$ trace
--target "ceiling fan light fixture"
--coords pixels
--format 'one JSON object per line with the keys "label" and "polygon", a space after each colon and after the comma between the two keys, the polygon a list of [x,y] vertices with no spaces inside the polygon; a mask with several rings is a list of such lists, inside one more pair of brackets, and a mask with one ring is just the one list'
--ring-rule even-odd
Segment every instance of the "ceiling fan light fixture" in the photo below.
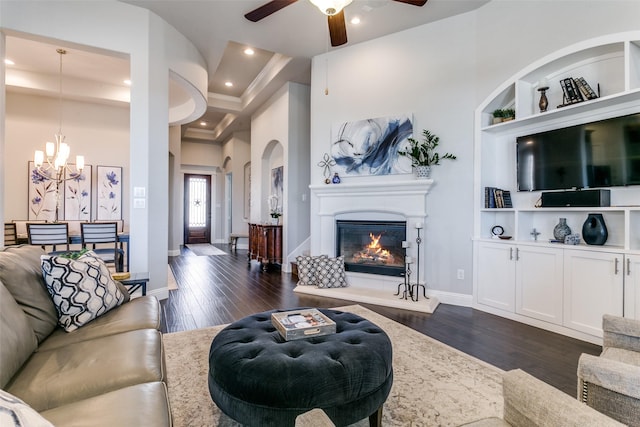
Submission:
{"label": "ceiling fan light fixture", "polygon": [[328,16],[332,16],[340,12],[341,10],[352,2],[352,0],[310,0],[310,2],[316,6],[323,13]]}

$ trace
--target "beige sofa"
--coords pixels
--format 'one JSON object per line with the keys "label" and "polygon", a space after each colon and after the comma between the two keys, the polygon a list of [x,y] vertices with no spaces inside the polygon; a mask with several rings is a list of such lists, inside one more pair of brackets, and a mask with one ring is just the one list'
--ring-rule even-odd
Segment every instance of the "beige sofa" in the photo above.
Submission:
{"label": "beige sofa", "polygon": [[145,296],[128,301],[72,332],[66,332],[58,326],[57,311],[43,281],[40,257],[44,252],[40,248],[26,245],[6,248],[0,252],[0,388],[23,401],[55,426],[171,426],[171,418],[165,382],[165,369],[162,337],[160,331],[160,307],[155,297]]}

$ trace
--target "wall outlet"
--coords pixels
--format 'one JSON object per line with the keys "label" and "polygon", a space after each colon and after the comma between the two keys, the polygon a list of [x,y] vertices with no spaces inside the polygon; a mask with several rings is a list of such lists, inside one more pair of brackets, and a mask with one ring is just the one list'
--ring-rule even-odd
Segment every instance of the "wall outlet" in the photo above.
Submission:
{"label": "wall outlet", "polygon": [[463,269],[458,269],[457,272],[457,279],[462,280],[464,280],[464,273],[465,273]]}

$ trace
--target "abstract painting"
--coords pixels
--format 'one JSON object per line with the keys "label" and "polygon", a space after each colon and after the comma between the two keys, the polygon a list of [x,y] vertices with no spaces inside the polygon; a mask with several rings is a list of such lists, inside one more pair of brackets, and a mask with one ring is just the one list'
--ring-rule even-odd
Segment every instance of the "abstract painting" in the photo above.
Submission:
{"label": "abstract painting", "polygon": [[122,167],[104,166],[97,166],[97,220],[122,220]]}
{"label": "abstract painting", "polygon": [[71,170],[65,170],[65,180],[61,185],[64,189],[64,220],[75,220],[90,221],[91,217],[92,169],[92,165],[86,165],[80,174],[76,171],[74,165],[69,165]]}
{"label": "abstract painting", "polygon": [[271,169],[271,190],[270,195],[271,197],[275,196],[277,201],[277,205],[274,209],[282,214],[283,202],[283,166],[282,166]]}
{"label": "abstract painting", "polygon": [[250,215],[251,201],[251,164],[249,161],[244,167],[244,219],[248,219]]}
{"label": "abstract painting", "polygon": [[58,201],[56,197],[57,193],[56,183],[54,179],[51,179],[51,175],[44,176],[37,172],[33,161],[28,161],[28,175],[29,179],[28,192],[28,202],[29,206],[28,213],[28,220],[34,220],[55,221],[56,207]]}
{"label": "abstract painting", "polygon": [[402,151],[408,144],[407,138],[412,137],[413,127],[411,115],[404,114],[396,116],[369,119],[351,122],[343,122],[332,127],[330,155],[337,164],[332,170],[340,175],[383,175],[411,173],[411,163],[408,157],[398,155],[398,151]]}

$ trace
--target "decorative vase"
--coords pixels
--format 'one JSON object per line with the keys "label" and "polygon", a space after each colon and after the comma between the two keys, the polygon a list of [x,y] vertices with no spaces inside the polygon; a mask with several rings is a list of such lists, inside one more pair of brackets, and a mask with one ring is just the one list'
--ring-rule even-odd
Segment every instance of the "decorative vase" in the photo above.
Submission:
{"label": "decorative vase", "polygon": [[431,172],[431,166],[424,166],[420,165],[422,166],[417,166],[415,167],[416,177],[419,179],[426,179],[430,178]]}
{"label": "decorative vase", "polygon": [[587,218],[582,227],[582,237],[585,242],[590,245],[604,245],[608,237],[608,231],[602,214],[598,213],[589,213]]}
{"label": "decorative vase", "polygon": [[566,222],[566,218],[559,218],[559,223],[554,227],[553,234],[555,239],[559,241],[564,242],[565,241],[565,237],[571,234],[571,230],[569,226],[568,226]]}
{"label": "decorative vase", "polygon": [[342,181],[341,180],[337,172],[335,172],[333,177],[332,180],[333,184],[338,184]]}

